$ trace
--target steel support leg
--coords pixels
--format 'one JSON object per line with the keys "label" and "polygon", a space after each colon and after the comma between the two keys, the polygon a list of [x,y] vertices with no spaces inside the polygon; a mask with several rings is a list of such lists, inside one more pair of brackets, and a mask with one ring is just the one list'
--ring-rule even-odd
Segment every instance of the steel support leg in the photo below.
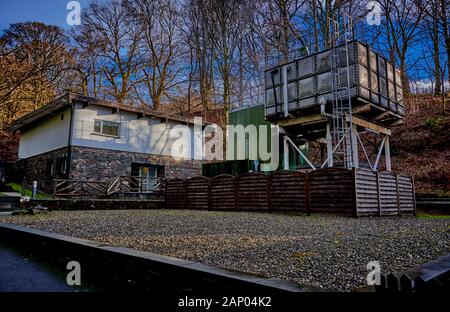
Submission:
{"label": "steel support leg", "polygon": [[284,170],[289,170],[289,145],[288,141],[287,136],[283,136],[283,140],[284,162]]}
{"label": "steel support leg", "polygon": [[333,148],[331,132],[331,127],[329,122],[327,123],[326,132],[326,141],[327,157],[328,163],[327,161],[328,167],[333,167]]}
{"label": "steel support leg", "polygon": [[390,142],[389,137],[390,136],[386,135],[385,140],[385,155],[386,169],[389,173],[390,172],[392,171],[391,164],[390,145]]}

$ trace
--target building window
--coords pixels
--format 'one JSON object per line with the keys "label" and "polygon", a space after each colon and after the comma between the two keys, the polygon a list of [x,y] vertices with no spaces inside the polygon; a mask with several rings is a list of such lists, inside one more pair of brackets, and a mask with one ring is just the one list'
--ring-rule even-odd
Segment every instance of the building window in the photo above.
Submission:
{"label": "building window", "polygon": [[58,161],[58,174],[60,175],[64,175],[67,173],[68,157],[67,153],[64,153],[60,155]]}
{"label": "building window", "polygon": [[54,174],[54,163],[53,159],[48,159],[47,162],[47,169],[46,167],[47,175],[48,177],[52,178]]}
{"label": "building window", "polygon": [[100,120],[95,120],[94,123],[94,133],[99,134],[110,136],[119,137],[120,127],[120,123],[113,122]]}

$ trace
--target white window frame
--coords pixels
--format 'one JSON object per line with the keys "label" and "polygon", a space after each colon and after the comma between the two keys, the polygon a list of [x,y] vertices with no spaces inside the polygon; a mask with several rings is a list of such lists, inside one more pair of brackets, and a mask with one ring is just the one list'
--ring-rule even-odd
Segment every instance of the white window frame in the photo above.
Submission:
{"label": "white window frame", "polygon": [[[104,120],[98,119],[94,119],[94,126],[93,133],[91,134],[97,135],[111,137],[116,138],[120,138],[121,127],[121,123],[119,122]],[[104,123],[108,123],[117,125],[118,130],[118,134],[116,135],[112,135],[103,133],[103,131]],[[96,132],[95,129],[95,124],[96,122],[100,122],[100,132]]]}

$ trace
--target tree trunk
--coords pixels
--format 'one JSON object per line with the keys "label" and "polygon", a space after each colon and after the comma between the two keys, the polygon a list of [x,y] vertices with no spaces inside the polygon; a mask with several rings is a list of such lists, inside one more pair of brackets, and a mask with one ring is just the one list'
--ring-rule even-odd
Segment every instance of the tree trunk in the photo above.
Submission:
{"label": "tree trunk", "polygon": [[441,6],[441,13],[443,25],[443,33],[445,41],[446,50],[447,56],[447,63],[448,69],[447,67],[448,80],[450,84],[450,40],[449,25],[447,17],[447,12],[446,1],[444,0],[440,0]]}
{"label": "tree trunk", "polygon": [[438,24],[436,20],[437,19],[432,19],[432,25],[431,38],[433,42],[433,55],[435,79],[435,83],[434,94],[436,95],[440,95],[442,90],[441,79],[441,68],[439,54],[440,54],[439,39],[439,33]]}

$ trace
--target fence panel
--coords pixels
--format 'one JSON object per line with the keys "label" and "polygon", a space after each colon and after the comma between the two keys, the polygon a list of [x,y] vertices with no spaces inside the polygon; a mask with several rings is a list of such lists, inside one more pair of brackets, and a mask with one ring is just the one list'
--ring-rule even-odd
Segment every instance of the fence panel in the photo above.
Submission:
{"label": "fence panel", "polygon": [[335,213],[352,214],[354,211],[354,183],[352,170],[331,168],[327,169],[317,170],[309,173],[309,192],[310,208],[311,212],[322,213]]}
{"label": "fence panel", "polygon": [[236,205],[237,189],[236,191],[237,183],[237,178],[232,175],[220,175],[215,177],[210,180],[210,194],[209,209],[214,210],[236,210]]}
{"label": "fence panel", "polygon": [[402,213],[415,213],[414,186],[414,182],[411,176],[399,175],[398,178],[399,195],[400,211]]}
{"label": "fence panel", "polygon": [[379,215],[398,215],[399,211],[398,204],[397,190],[396,177],[395,175],[389,172],[379,172],[379,186],[381,214]]}
{"label": "fence panel", "polygon": [[388,172],[375,172],[365,169],[358,169],[356,172],[356,192],[358,215],[362,216],[379,215],[396,215],[404,213],[414,213],[415,209],[414,192],[414,185],[412,177],[402,175],[398,175]]}
{"label": "fence panel", "polygon": [[379,206],[377,174],[374,171],[365,169],[357,169],[356,172],[356,193],[358,213],[359,216],[372,215],[379,215]]}
{"label": "fence panel", "polygon": [[271,175],[270,188],[270,207],[272,210],[283,211],[306,211],[307,199],[305,187],[306,174],[304,173],[293,171],[281,171],[279,172],[275,172]]}
{"label": "fence panel", "polygon": [[365,169],[352,170],[337,168],[328,168],[305,173],[290,171],[275,172],[268,176],[262,173],[252,173],[238,177],[227,175],[222,175],[209,179],[205,177],[195,177],[185,181],[180,179],[168,180],[166,188],[166,206],[171,209],[247,210],[304,211],[311,213],[334,213],[351,214],[356,216],[387,215],[393,215],[415,212],[414,183],[411,177],[400,175],[395,175],[389,172],[375,172]]}
{"label": "fence panel", "polygon": [[186,191],[187,189],[186,198],[187,198],[186,203],[186,209],[203,209],[207,210],[209,205],[209,180],[207,177],[199,176],[198,177],[194,177],[187,179],[186,184]]}
{"label": "fence panel", "polygon": [[182,179],[170,179],[172,180],[167,180],[166,185],[166,207],[169,209],[186,209],[186,181]]}
{"label": "fence panel", "polygon": [[238,177],[238,210],[268,210],[269,206],[268,181],[268,177],[262,173],[252,173],[245,175]]}

